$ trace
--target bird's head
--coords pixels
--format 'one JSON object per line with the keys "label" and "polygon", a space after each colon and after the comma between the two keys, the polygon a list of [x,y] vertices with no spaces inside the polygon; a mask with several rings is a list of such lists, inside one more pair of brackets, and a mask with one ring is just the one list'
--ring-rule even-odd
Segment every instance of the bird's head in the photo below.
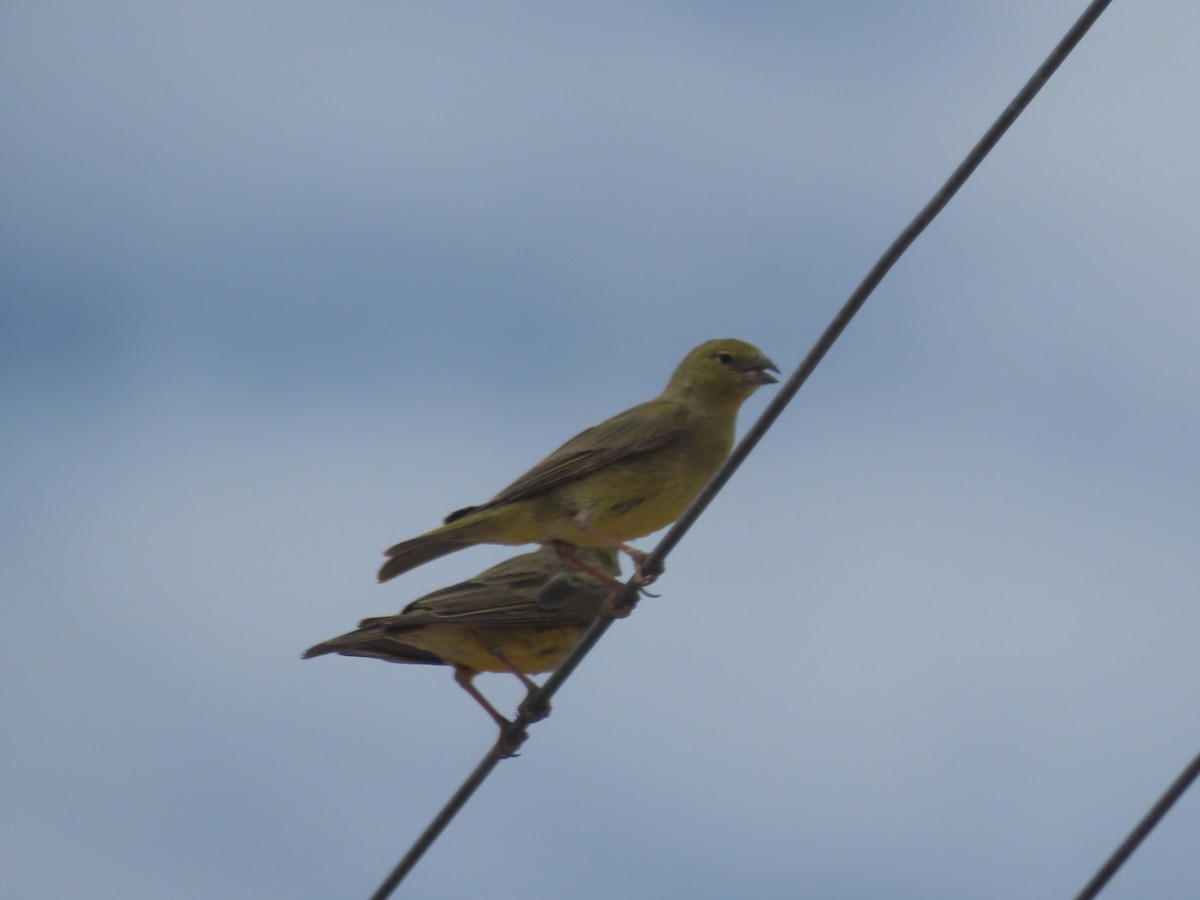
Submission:
{"label": "bird's head", "polygon": [[760,386],[775,383],[779,380],[769,373],[779,371],[778,367],[755,346],[740,340],[728,338],[707,341],[688,353],[672,376],[667,389],[668,393],[690,394],[706,402],[718,405],[739,405]]}

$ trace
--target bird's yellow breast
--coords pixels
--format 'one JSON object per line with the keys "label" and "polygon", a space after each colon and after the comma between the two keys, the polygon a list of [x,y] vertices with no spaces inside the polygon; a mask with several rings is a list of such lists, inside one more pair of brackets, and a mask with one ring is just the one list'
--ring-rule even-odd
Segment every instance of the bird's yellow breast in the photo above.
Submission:
{"label": "bird's yellow breast", "polygon": [[574,522],[582,520],[598,531],[623,541],[631,540],[654,532],[672,523],[681,515],[726,458],[732,445],[733,429],[731,421],[727,427],[698,428],[685,439],[666,447],[612,464],[554,492],[558,504],[571,512],[571,516],[560,523],[561,539],[584,546],[596,544],[594,538],[574,527]]}
{"label": "bird's yellow breast", "polygon": [[405,643],[433,653],[449,664],[486,672],[509,672],[508,668],[491,650],[497,650],[523,673],[532,674],[554,670],[586,629],[586,624],[546,626],[471,626],[447,623],[431,623],[404,633],[399,639]]}
{"label": "bird's yellow breast", "polygon": [[626,542],[661,529],[679,518],[732,449],[736,410],[706,416],[684,415],[679,434],[670,444],[609,463],[557,487],[469,515],[446,528],[456,528],[478,541],[513,544],[558,540],[587,548],[607,545],[595,532]]}

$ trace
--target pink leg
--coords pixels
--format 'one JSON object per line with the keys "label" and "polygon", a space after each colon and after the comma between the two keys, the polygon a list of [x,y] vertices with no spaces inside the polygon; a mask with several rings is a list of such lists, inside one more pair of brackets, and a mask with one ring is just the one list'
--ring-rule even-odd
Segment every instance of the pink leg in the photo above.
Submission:
{"label": "pink leg", "polygon": [[498,712],[495,708],[473,684],[474,677],[478,674],[477,670],[462,666],[455,666],[454,679],[493,719],[503,731],[511,725],[510,721]]}
{"label": "pink leg", "polygon": [[502,652],[492,647],[485,648],[515,676],[520,680],[525,687],[527,692],[525,700],[518,706],[518,719],[528,723],[539,721],[549,716],[551,711],[549,703],[545,703],[535,707],[529,702],[540,686],[530,678],[509,660]]}
{"label": "pink leg", "polygon": [[514,723],[501,715],[473,684],[473,678],[479,673],[475,670],[464,666],[455,666],[455,680],[493,719],[499,727],[500,732],[496,747],[501,756],[506,758],[518,756],[516,751],[525,738],[523,727],[519,736],[509,739]]}
{"label": "pink leg", "polygon": [[604,584],[620,586],[621,582],[612,577],[598,571],[580,560],[568,549],[571,545],[556,541],[553,546],[558,557],[563,561],[600,582]]}
{"label": "pink leg", "polygon": [[635,569],[633,580],[641,585],[646,585],[654,582],[661,573],[661,569],[654,571],[647,571],[644,566],[648,554],[622,542],[596,529],[586,522],[582,522],[577,519],[575,523],[580,530],[612,547],[625,553],[630,557],[634,564]]}

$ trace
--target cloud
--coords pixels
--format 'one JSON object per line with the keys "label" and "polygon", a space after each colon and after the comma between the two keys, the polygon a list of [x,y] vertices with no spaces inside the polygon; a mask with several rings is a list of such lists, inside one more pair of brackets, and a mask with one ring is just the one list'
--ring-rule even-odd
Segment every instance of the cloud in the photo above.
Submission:
{"label": "cloud", "polygon": [[[658,390],[680,354],[703,338],[736,334],[793,366],[864,271],[1078,13],[1066,3],[994,10],[877,4],[850,8],[679,6],[325,9],[310,6],[31,8],[8,18],[0,106],[10,123],[3,260],[4,525],[11,736],[0,756],[18,827],[3,844],[4,868],[27,895],[316,896],[368,893],[486,748],[492,727],[444,672],[343,659],[298,660],[303,647],[504,557],[495,547],[436,562],[382,588],[372,578],[381,548],[492,492],[575,431]],[[1195,336],[1190,104],[1194,10],[1174,3],[1155,16],[1115,5],[955,202],[898,266],[745,467],[673,555],[658,599],[615,627],[565,689],[518,761],[506,763],[413,875],[415,894],[529,896],[1023,896],[1075,890],[1191,754],[1197,738],[1185,715],[1195,679]],[[1179,809],[1121,879],[1139,895],[1183,898],[1194,881],[1190,813]],[[489,676],[483,687],[511,706],[516,686]]]}

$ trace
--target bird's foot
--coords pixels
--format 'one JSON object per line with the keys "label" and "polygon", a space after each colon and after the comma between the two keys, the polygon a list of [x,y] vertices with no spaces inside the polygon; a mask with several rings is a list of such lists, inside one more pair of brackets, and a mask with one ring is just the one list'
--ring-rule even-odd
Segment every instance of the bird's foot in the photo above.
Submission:
{"label": "bird's foot", "polygon": [[627,552],[633,561],[635,569],[632,580],[641,587],[655,582],[665,571],[665,564],[660,560],[655,559],[653,563],[649,562],[651,554],[632,548],[627,548]]}
{"label": "bird's foot", "polygon": [[543,720],[551,714],[552,708],[550,702],[544,699],[536,700],[536,693],[532,690],[517,708],[517,720],[524,724],[532,724]]}
{"label": "bird's foot", "polygon": [[498,739],[492,750],[495,755],[502,759],[514,758],[520,755],[518,751],[528,737],[528,733],[525,727],[525,723],[519,719],[501,727]]}

